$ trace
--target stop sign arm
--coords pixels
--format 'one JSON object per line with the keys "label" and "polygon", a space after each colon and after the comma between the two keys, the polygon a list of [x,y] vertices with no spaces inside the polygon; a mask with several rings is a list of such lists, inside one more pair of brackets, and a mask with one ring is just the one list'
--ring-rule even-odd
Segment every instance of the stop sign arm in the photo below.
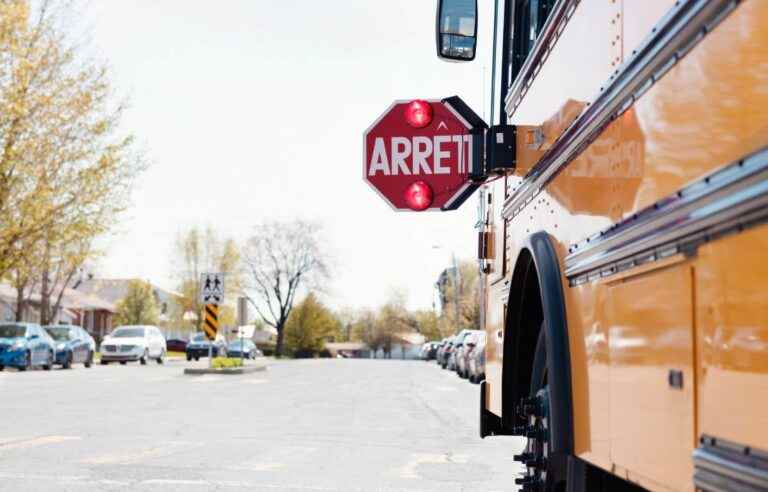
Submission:
{"label": "stop sign arm", "polygon": [[485,170],[485,135],[489,127],[459,96],[451,96],[441,100],[467,127],[472,138],[472,146],[470,150],[472,157],[472,166],[469,170],[469,179],[454,197],[441,208],[442,211],[456,210],[480,187],[487,177]]}

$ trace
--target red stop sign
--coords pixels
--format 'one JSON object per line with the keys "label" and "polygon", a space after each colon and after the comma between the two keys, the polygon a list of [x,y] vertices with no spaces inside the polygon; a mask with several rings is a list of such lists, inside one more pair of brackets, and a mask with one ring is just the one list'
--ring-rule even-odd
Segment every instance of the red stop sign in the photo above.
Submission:
{"label": "red stop sign", "polygon": [[483,122],[456,97],[445,100],[411,101],[396,101],[364,133],[363,177],[395,210],[447,210],[456,208],[477,186],[470,179],[471,175],[481,164],[477,148],[482,136],[471,132]]}

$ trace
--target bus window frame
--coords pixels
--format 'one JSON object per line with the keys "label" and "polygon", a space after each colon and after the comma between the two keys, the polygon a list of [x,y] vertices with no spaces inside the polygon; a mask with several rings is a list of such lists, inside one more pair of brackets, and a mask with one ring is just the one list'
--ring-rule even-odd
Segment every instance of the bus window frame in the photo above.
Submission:
{"label": "bus window frame", "polygon": [[[532,52],[543,30],[544,25],[554,11],[559,0],[505,0],[503,27],[503,42],[501,108],[505,108],[507,95],[509,90],[515,83],[521,71]],[[534,19],[536,26],[534,36],[531,40],[531,6],[536,8]],[[516,36],[520,31],[530,34],[527,36]],[[507,117],[505,109],[501,113],[503,118]],[[526,48],[525,53],[521,54],[522,48]],[[526,40],[526,46],[520,45]]]}

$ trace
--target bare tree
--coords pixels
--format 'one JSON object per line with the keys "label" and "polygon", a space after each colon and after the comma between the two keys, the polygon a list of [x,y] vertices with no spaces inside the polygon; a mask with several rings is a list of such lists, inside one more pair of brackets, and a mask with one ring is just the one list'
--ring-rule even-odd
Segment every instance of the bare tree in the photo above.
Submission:
{"label": "bare tree", "polygon": [[[240,252],[233,238],[219,239],[224,235],[210,226],[203,228],[194,227],[180,231],[177,236],[172,253],[172,262],[178,282],[177,289],[181,294],[179,301],[180,314],[183,318],[185,313],[194,313],[196,317],[194,326],[196,330],[201,330],[203,305],[200,300],[200,275],[207,272],[217,272],[225,274],[227,295],[230,300],[241,294],[242,286],[242,279],[240,263]],[[228,324],[234,321],[221,319],[231,312],[231,307],[227,305],[223,307],[219,317],[223,324]]]}
{"label": "bare tree", "polygon": [[247,279],[246,283],[247,297],[265,323],[277,330],[276,356],[282,355],[284,335],[284,328],[292,309],[297,291],[302,287],[318,289],[322,280],[328,278],[328,258],[319,241],[320,226],[316,223],[299,220],[285,222],[273,221],[263,223],[256,228],[255,232],[246,242],[244,258]]}

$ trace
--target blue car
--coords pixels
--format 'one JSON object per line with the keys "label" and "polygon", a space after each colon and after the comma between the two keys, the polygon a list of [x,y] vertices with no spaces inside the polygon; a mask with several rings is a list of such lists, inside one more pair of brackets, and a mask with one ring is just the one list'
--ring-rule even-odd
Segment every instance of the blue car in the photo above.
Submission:
{"label": "blue car", "polygon": [[0,371],[8,366],[17,368],[22,371],[37,366],[41,366],[46,370],[50,370],[54,362],[54,346],[53,341],[47,333],[39,325],[31,323],[7,323],[0,325]]}
{"label": "blue car", "polygon": [[80,327],[71,325],[52,325],[43,327],[53,340],[55,344],[55,363],[62,366],[65,369],[69,369],[75,363],[83,363],[86,368],[90,368],[92,364],[94,355],[93,346],[95,345],[93,339],[85,330]]}
{"label": "blue car", "polygon": [[232,341],[227,348],[227,357],[234,358],[256,359],[255,358],[263,355],[261,351],[256,346],[252,340],[248,339],[237,339]]}

